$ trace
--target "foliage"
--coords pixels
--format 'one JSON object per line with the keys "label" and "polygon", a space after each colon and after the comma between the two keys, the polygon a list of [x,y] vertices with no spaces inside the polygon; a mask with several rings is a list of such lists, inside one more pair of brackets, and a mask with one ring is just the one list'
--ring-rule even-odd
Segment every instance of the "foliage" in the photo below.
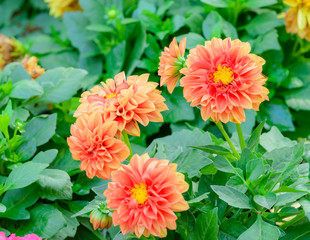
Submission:
{"label": "foliage", "polygon": [[75,122],[74,114],[82,91],[124,70],[127,76],[149,72],[151,81],[160,82],[157,73],[160,54],[175,36],[178,41],[187,36],[187,49],[192,48],[214,37],[229,37],[250,42],[253,52],[265,58],[264,74],[268,77],[269,101],[262,104],[259,112],[247,111],[247,122],[242,124],[247,146],[241,150],[234,124],[230,123],[225,126],[241,157],[237,159],[212,122],[201,120],[199,109],[191,107],[183,97],[182,88],[178,86],[172,95],[162,88],[169,110],[163,113],[164,123],[153,123],[141,128],[141,137],[129,137],[134,153],[141,154],[145,152],[152,156],[178,164],[178,171],[185,175],[191,189],[184,195],[190,206],[190,210],[178,214],[177,230],[168,232],[167,239],[217,239],[242,240],[305,239],[310,238],[310,217],[309,143],[304,140],[310,136],[309,116],[310,66],[309,43],[297,36],[286,33],[283,18],[279,17],[287,8],[280,0],[186,0],[182,1],[158,0],[79,0],[83,11],[65,13],[60,20],[49,15],[46,3],[42,0],[1,0],[0,5],[0,21],[1,33],[9,37],[15,37],[23,43],[27,53],[38,57],[40,65],[47,71],[34,82],[19,62],[9,63],[0,73],[0,230],[23,235],[33,232],[46,239],[134,239],[131,235],[122,236],[119,227],[112,226],[109,230],[94,231],[89,221],[89,214],[100,202],[104,201],[103,192],[107,187],[107,181],[98,178],[88,179],[85,173],[80,171],[78,161],[74,161],[69,151],[66,139],[70,134],[70,125]]}

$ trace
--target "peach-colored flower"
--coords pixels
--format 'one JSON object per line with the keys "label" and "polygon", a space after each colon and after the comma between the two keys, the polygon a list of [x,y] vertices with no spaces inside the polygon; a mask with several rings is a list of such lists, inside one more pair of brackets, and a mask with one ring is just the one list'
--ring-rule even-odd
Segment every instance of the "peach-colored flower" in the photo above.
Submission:
{"label": "peach-colored flower", "polygon": [[24,67],[28,74],[30,74],[30,75],[33,80],[35,80],[42,75],[45,71],[45,69],[41,67],[37,64],[38,60],[38,58],[34,56],[30,57],[28,56],[30,55],[25,55],[24,59],[21,62],[21,63]]}
{"label": "peach-colored flower", "polygon": [[163,118],[160,112],[168,109],[165,103],[164,104],[165,99],[156,88],[158,84],[154,82],[148,82],[149,74],[144,74],[140,76],[129,76],[126,82],[125,73],[121,72],[115,76],[115,80],[107,78],[106,83],[101,82],[102,86],[96,86],[91,89],[90,92],[84,92],[80,101],[81,103],[74,115],[74,116],[78,116],[85,112],[99,111],[103,116],[104,121],[117,121],[118,125],[118,129],[121,133],[124,129],[129,135],[140,136],[140,129],[138,125],[138,122],[145,126],[151,121],[156,122],[162,122]]}
{"label": "peach-colored flower", "polygon": [[50,15],[51,15],[57,18],[62,16],[65,12],[78,11],[82,10],[81,6],[79,5],[79,1],[77,0],[44,0],[48,5],[50,9]]}
{"label": "peach-colored flower", "polygon": [[158,75],[161,76],[160,81],[160,87],[167,83],[167,88],[170,93],[172,93],[179,79],[182,75],[180,71],[184,66],[185,61],[184,56],[186,44],[186,38],[184,38],[180,41],[180,45],[178,46],[176,39],[174,38],[172,42],[170,43],[169,48],[165,47],[164,51],[161,55],[159,59],[160,59]]}
{"label": "peach-colored flower", "polygon": [[308,40],[306,41],[310,41],[310,1],[308,0],[283,0],[285,1],[283,2],[291,7],[286,14],[285,20],[286,24],[286,31],[289,33],[296,33],[302,38]]}
{"label": "peach-colored flower", "polygon": [[81,170],[85,170],[88,177],[92,178],[96,176],[103,179],[110,179],[111,172],[118,169],[121,166],[121,162],[125,160],[130,154],[129,150],[125,143],[115,138],[114,137],[117,131],[117,122],[113,121],[107,121],[105,122],[99,112],[95,112],[91,114],[83,114],[77,119],[76,123],[71,126],[71,135],[67,140],[73,159],[82,161],[80,165]]}
{"label": "peach-colored flower", "polygon": [[188,66],[180,71],[185,75],[181,80],[181,86],[184,87],[184,96],[188,102],[191,102],[191,106],[196,106],[201,107],[201,113],[202,117],[205,121],[210,118],[214,121],[230,122],[240,123],[245,121],[245,114],[244,109],[253,109],[258,111],[260,103],[268,99],[268,89],[263,86],[267,79],[262,73],[262,66],[266,61],[255,54],[250,54],[251,47],[249,43],[244,43],[239,40],[223,39],[214,38],[210,41],[206,41],[204,46],[200,45],[190,51],[186,64]]}
{"label": "peach-colored flower", "polygon": [[177,165],[173,163],[169,165],[169,160],[160,160],[150,157],[146,154],[139,156],[135,154],[130,161],[128,166],[122,165],[122,168],[112,173],[112,182],[108,182],[108,186],[103,195],[107,197],[107,208],[116,210],[112,213],[113,225],[119,225],[123,234],[130,233],[135,233],[139,238],[142,234],[147,237],[151,234],[160,237],[165,237],[167,234],[167,228],[172,230],[176,229],[176,216],[174,212],[184,211],[189,208],[188,204],[181,195],[188,190],[189,185],[185,182],[183,174],[176,172]]}

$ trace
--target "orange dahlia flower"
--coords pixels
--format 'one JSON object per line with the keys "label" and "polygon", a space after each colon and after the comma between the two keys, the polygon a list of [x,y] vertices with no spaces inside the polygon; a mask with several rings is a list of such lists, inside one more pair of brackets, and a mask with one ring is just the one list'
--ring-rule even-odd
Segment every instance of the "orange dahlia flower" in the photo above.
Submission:
{"label": "orange dahlia flower", "polygon": [[148,125],[149,121],[158,122],[162,122],[163,118],[160,112],[168,109],[165,103],[164,104],[165,99],[156,88],[158,84],[154,82],[148,82],[149,74],[144,74],[140,76],[129,76],[126,82],[125,73],[121,72],[115,76],[114,80],[112,79],[107,79],[105,83],[101,82],[102,86],[96,86],[91,89],[90,92],[84,92],[80,101],[81,103],[74,115],[74,116],[78,116],[85,112],[91,112],[96,111],[100,112],[103,116],[104,121],[116,121],[119,132],[125,130],[129,135],[140,136],[140,129],[138,125],[138,122],[145,126]]}
{"label": "orange dahlia flower", "polygon": [[134,233],[139,237],[143,235],[147,237],[151,234],[160,237],[165,237],[167,234],[167,228],[172,230],[176,229],[176,216],[174,212],[184,211],[189,208],[188,204],[183,198],[182,193],[186,192],[189,186],[184,180],[184,175],[180,173],[176,172],[177,165],[173,163],[169,165],[169,160],[160,160],[150,157],[146,154],[139,156],[135,154],[130,161],[128,166],[122,165],[122,168],[112,173],[112,182],[108,182],[108,186],[103,195],[107,197],[107,208],[116,210],[112,213],[113,225],[120,225],[121,230],[124,235],[129,232]]}
{"label": "orange dahlia flower", "polygon": [[226,123],[229,121],[237,123],[245,122],[245,114],[244,109],[253,109],[258,111],[260,103],[268,99],[267,94],[269,93],[268,89],[263,86],[267,79],[262,73],[262,67],[266,61],[260,57],[250,53],[251,48],[249,43],[244,43],[239,40],[231,41],[231,38],[223,39],[214,38],[210,41],[206,41],[204,46],[200,45],[190,51],[186,64],[188,66],[180,71],[185,75],[181,80],[181,86],[184,87],[184,96],[188,102],[191,102],[191,106],[200,106],[202,118],[206,121],[210,118],[216,122],[220,121]]}
{"label": "orange dahlia flower", "polygon": [[178,46],[176,39],[175,37],[171,43],[170,42],[169,48],[165,47],[164,52],[162,52],[160,59],[158,75],[161,76],[160,81],[160,87],[167,83],[167,88],[170,93],[172,93],[179,79],[182,75],[180,71],[184,66],[185,61],[184,56],[186,44],[186,38],[184,38],[180,41],[180,45]]}
{"label": "orange dahlia flower", "polygon": [[30,55],[26,55],[22,61],[21,63],[24,67],[28,74],[30,74],[30,75],[33,80],[35,80],[42,75],[45,71],[45,69],[41,67],[37,64],[38,60],[38,58],[34,56],[30,57],[28,56]]}
{"label": "orange dahlia flower", "polygon": [[286,24],[286,31],[289,33],[296,33],[302,38],[308,40],[306,41],[310,41],[310,1],[308,0],[283,0],[285,1],[283,2],[291,7],[286,14],[285,20]]}
{"label": "orange dahlia flower", "polygon": [[73,159],[81,161],[80,168],[81,170],[85,170],[88,177],[92,178],[96,176],[103,179],[110,179],[111,172],[118,169],[121,165],[121,162],[125,160],[129,156],[130,152],[125,143],[115,138],[114,137],[117,131],[117,122],[107,121],[105,122],[97,111],[91,114],[83,114],[77,119],[76,123],[71,126],[71,135],[67,140]]}

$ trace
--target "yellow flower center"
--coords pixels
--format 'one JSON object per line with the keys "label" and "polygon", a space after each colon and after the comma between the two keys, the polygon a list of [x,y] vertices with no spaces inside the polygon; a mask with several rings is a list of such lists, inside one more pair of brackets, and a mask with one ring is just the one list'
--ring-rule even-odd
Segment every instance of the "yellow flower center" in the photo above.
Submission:
{"label": "yellow flower center", "polygon": [[231,68],[225,67],[220,66],[222,65],[218,65],[217,70],[217,71],[213,73],[213,78],[214,82],[219,83],[220,81],[224,84],[227,85],[233,81],[234,79],[233,74],[233,70],[232,72]]}
{"label": "yellow flower center", "polygon": [[135,198],[137,203],[140,205],[144,204],[148,199],[148,195],[146,185],[143,183],[139,183],[141,184],[135,184],[135,188],[131,189],[131,194],[132,192],[131,198]]}
{"label": "yellow flower center", "polygon": [[108,95],[106,95],[106,98],[112,98],[116,96],[116,93],[112,93]]}

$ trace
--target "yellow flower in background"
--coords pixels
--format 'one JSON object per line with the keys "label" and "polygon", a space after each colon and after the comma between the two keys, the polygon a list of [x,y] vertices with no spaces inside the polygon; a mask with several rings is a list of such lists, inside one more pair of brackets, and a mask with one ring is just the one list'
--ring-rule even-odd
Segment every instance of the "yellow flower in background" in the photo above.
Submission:
{"label": "yellow flower in background", "polygon": [[22,43],[13,38],[9,38],[5,36],[0,34],[0,69],[2,70],[6,65],[19,59],[22,57],[24,50]]}
{"label": "yellow flower in background", "polygon": [[31,77],[34,81],[35,80],[42,75],[45,71],[46,70],[37,64],[38,60],[38,58],[34,56],[25,55],[24,59],[21,62],[21,63],[27,72]]}
{"label": "yellow flower in background", "polygon": [[286,14],[285,20],[286,24],[286,31],[289,33],[296,33],[302,38],[308,40],[306,41],[310,41],[310,0],[284,0],[284,3],[291,7]]}
{"label": "yellow flower in background", "polygon": [[44,0],[48,5],[50,9],[50,15],[51,15],[57,18],[62,16],[65,12],[75,11],[79,11],[82,10],[82,9],[79,4],[78,0]]}

